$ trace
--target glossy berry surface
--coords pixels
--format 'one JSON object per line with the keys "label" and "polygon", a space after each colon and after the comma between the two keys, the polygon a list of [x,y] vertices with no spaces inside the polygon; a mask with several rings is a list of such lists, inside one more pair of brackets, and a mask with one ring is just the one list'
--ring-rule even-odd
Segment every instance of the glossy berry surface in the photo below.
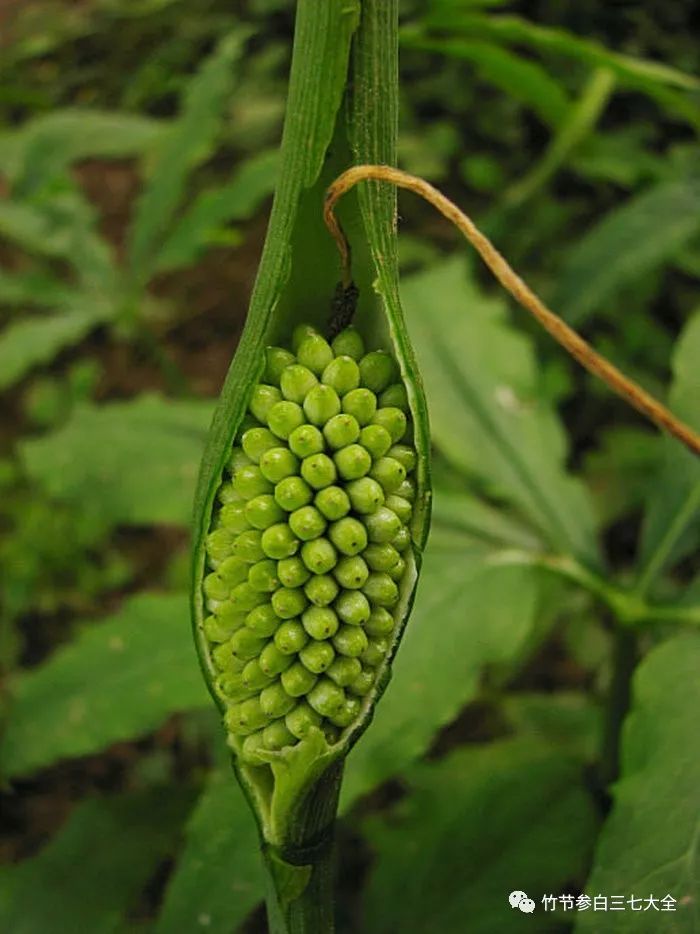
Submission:
{"label": "glossy berry surface", "polygon": [[253,389],[244,428],[240,429],[227,463],[206,543],[208,570],[202,586],[207,615],[202,628],[217,675],[216,688],[226,706],[225,723],[230,735],[240,738],[242,759],[258,764],[268,755],[300,742],[311,728],[320,728],[332,743],[355,723],[391,646],[409,554],[417,462],[406,395],[394,357],[382,349],[366,350],[361,334],[351,326],[329,343],[309,325],[297,326],[288,348],[268,347],[264,380]]}

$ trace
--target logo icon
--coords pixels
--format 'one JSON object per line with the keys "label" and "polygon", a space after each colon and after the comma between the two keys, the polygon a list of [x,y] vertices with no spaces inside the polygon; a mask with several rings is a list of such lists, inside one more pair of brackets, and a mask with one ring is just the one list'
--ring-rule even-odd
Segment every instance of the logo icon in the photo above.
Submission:
{"label": "logo icon", "polygon": [[527,896],[525,892],[518,890],[513,890],[508,897],[511,908],[517,908],[524,913],[532,913],[535,908],[535,902]]}

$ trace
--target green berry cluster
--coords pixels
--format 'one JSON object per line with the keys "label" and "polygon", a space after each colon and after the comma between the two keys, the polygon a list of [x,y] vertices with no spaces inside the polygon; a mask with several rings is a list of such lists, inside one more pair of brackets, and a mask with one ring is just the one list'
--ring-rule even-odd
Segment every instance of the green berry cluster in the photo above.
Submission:
{"label": "green berry cluster", "polygon": [[267,348],[264,381],[254,388],[247,415],[231,454],[206,546],[210,568],[203,585],[208,615],[202,623],[217,676],[216,688],[226,703],[225,723],[230,733],[243,738],[242,757],[256,763],[260,750],[277,750],[297,743],[313,727],[320,727],[331,744],[355,721],[391,643],[400,584],[405,574],[415,487],[412,477],[416,464],[406,393],[392,355],[380,349],[367,353],[359,331],[348,327],[330,343],[307,324],[294,331],[291,351],[278,347]]}

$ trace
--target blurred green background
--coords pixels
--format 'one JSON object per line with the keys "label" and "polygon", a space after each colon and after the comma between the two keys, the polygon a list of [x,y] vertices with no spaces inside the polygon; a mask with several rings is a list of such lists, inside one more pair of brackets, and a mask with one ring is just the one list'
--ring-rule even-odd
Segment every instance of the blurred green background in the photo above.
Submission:
{"label": "blurred green background", "polygon": [[[212,409],[243,324],[276,177],[294,14],[289,0],[11,0],[0,7],[0,663],[2,674],[0,929],[7,933],[265,931],[253,826],[227,767],[220,729],[201,680],[187,626],[188,533],[193,484]],[[692,719],[700,670],[700,474],[695,463],[582,372],[507,301],[445,223],[411,196],[400,197],[403,297],[428,391],[436,459],[436,519],[416,609],[381,711],[349,763],[339,844],[340,931],[458,932],[695,930],[699,879],[690,836],[700,810],[700,754]],[[692,2],[408,0],[402,6],[400,166],[435,183],[472,215],[539,294],[622,368],[700,428],[700,81]],[[691,894],[691,913],[634,919],[569,912],[521,916],[507,905],[508,892],[629,894],[650,875],[655,896]],[[618,727],[627,710],[630,676],[638,660],[636,722],[629,724],[622,768],[642,773],[642,786],[619,791],[638,824],[612,808],[607,783],[618,771]],[[672,839],[658,802],[683,800]],[[643,763],[639,736],[653,736],[660,759]],[[688,852],[687,873],[671,860]]]}

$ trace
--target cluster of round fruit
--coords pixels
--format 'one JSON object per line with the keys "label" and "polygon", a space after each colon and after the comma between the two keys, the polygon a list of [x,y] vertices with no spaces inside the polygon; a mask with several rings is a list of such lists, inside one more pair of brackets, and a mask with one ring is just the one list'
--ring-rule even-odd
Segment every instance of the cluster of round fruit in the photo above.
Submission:
{"label": "cluster of round fruit", "polygon": [[390,646],[395,622],[393,613],[405,573],[415,486],[412,477],[416,464],[406,392],[393,357],[381,349],[366,354],[362,338],[354,327],[344,330],[330,343],[306,324],[295,329],[291,350],[268,347],[264,381],[256,386],[227,468],[230,477],[221,486],[206,547],[211,572],[204,579],[204,596],[209,614],[202,623],[217,674],[217,689],[226,702],[225,724],[232,735],[243,737],[241,755],[255,763],[261,750],[277,750],[296,743],[313,727],[321,727],[330,743],[355,721]]}

